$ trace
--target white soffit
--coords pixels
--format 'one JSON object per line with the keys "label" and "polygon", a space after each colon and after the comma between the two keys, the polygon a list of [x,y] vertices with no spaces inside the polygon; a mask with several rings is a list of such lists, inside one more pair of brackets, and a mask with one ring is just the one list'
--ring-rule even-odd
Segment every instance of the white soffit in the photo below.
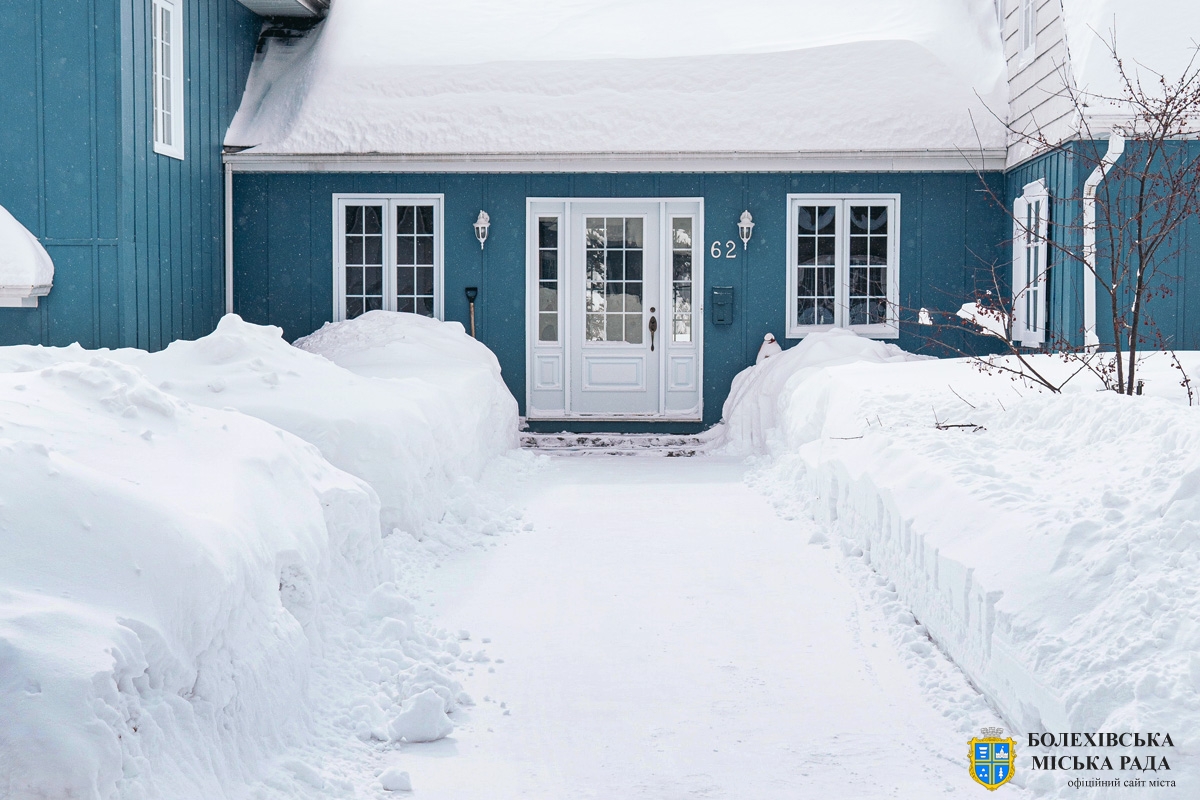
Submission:
{"label": "white soffit", "polygon": [[322,16],[329,5],[328,0],[238,0],[243,5],[263,17],[303,17],[310,18]]}

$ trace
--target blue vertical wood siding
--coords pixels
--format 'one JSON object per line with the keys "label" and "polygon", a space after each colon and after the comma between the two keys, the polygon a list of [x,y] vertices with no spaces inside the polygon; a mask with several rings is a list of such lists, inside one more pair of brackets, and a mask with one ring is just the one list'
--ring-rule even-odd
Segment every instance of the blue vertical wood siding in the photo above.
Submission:
{"label": "blue vertical wood siding", "polygon": [[[1040,179],[1045,181],[1051,197],[1050,235],[1057,245],[1050,250],[1049,293],[1049,325],[1052,333],[1075,346],[1082,346],[1084,268],[1082,262],[1082,189],[1094,166],[1107,149],[1107,141],[1090,141],[1071,142],[1062,148],[1019,165],[1008,173],[1006,193],[1008,210],[1027,184]],[[1162,271],[1175,278],[1167,281],[1171,291],[1168,296],[1154,298],[1148,306],[1150,316],[1166,345],[1178,349],[1200,349],[1200,219],[1192,218],[1165,249],[1170,256]],[[1097,335],[1103,344],[1112,344],[1111,302],[1101,289],[1097,294]],[[1098,212],[1098,225],[1101,229],[1097,237],[1099,269],[1104,270],[1108,255],[1102,229],[1104,222],[1101,208]],[[1190,158],[1200,157],[1200,140],[1178,144],[1187,148]],[[1134,156],[1134,145],[1129,145],[1123,158]],[[1011,270],[1011,256],[1009,252],[1005,268]],[[1005,220],[1010,229],[1007,238],[1011,241],[1011,221]]]}
{"label": "blue vertical wood siding", "polygon": [[223,310],[223,199],[221,141],[240,99],[260,26],[258,18],[234,0],[185,0],[185,161],[152,152],[150,0],[10,0],[0,16],[0,156],[0,202],[42,241],[56,264],[54,287],[35,309],[0,309],[0,344],[31,343],[160,348],[172,340],[209,333]]}
{"label": "blue vertical wood siding", "polygon": [[[478,286],[477,330],[480,339],[496,353],[509,386],[523,406],[525,395],[525,201],[527,197],[704,197],[706,253],[712,240],[738,240],[737,221],[744,208],[752,212],[756,225],[748,250],[737,247],[735,259],[705,257],[706,299],[713,286],[735,286],[734,325],[717,327],[705,320],[705,422],[715,423],[734,374],[753,361],[765,333],[772,332],[784,343],[785,310],[787,193],[876,192],[901,194],[900,299],[904,309],[899,344],[907,349],[945,353],[915,321],[917,309],[954,311],[973,296],[977,270],[1007,257],[1008,221],[996,208],[979,176],[972,173],[799,174],[490,174],[236,173],[234,180],[235,310],[249,321],[280,326],[290,340],[311,332],[333,317],[332,196],[336,193],[442,193],[445,198],[445,318],[467,323],[466,286]],[[471,227],[480,209],[490,212],[492,224],[486,248],[481,252]],[[1000,172],[983,176],[990,191],[1002,197],[1006,186]]]}

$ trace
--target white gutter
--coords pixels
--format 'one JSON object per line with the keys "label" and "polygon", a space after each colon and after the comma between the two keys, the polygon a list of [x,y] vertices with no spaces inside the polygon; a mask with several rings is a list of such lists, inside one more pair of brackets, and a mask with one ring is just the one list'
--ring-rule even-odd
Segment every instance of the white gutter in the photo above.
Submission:
{"label": "white gutter", "polygon": [[1125,146],[1125,138],[1114,131],[1110,134],[1107,150],[1102,160],[1092,172],[1084,184],[1083,204],[1084,229],[1083,233],[1084,287],[1084,344],[1086,348],[1097,348],[1099,344],[1096,327],[1096,190],[1108,172],[1122,154]]}
{"label": "white gutter", "polygon": [[232,165],[227,162],[224,165],[224,244],[225,248],[224,259],[225,281],[225,314],[233,313],[234,302],[233,285],[233,229],[233,172]]}

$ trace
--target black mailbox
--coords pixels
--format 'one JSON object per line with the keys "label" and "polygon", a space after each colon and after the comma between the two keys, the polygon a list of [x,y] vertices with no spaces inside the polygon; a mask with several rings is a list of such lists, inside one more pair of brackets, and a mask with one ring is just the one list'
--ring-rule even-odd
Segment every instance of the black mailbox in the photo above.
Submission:
{"label": "black mailbox", "polygon": [[711,317],[714,325],[730,325],[733,321],[734,287],[712,287],[712,312]]}

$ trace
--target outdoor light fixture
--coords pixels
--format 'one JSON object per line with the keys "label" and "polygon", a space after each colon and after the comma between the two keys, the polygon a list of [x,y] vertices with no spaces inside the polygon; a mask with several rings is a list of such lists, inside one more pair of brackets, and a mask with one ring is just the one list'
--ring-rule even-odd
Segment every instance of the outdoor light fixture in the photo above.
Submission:
{"label": "outdoor light fixture", "polygon": [[490,226],[490,218],[486,211],[481,210],[474,225],[475,234],[480,244],[481,250],[483,250],[485,242],[488,236],[488,230]]}
{"label": "outdoor light fixture", "polygon": [[745,251],[752,236],[752,230],[754,226],[751,213],[747,210],[742,212],[738,225],[739,233]]}

